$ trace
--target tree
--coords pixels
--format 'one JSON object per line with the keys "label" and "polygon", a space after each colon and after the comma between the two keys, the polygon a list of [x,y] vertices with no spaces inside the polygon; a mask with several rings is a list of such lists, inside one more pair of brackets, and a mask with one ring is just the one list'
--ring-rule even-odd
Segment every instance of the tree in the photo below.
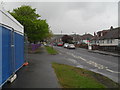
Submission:
{"label": "tree", "polygon": [[24,26],[24,30],[28,37],[28,40],[31,42],[37,42],[42,40],[48,37],[51,32],[50,33],[48,22],[47,24],[46,20],[42,20],[38,18],[42,17],[38,14],[36,14],[36,9],[32,9],[31,6],[26,6],[24,5],[20,7],[15,9],[11,12],[9,11],[10,14],[15,18]]}
{"label": "tree", "polygon": [[62,41],[65,43],[72,43],[73,37],[66,35],[65,34],[62,38]]}

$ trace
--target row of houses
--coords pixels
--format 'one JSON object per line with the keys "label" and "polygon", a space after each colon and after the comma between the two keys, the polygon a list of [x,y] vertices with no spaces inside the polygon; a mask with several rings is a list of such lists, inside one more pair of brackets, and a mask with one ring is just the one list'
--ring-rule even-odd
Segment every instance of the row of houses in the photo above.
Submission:
{"label": "row of houses", "polygon": [[[79,34],[71,34],[73,35],[68,35],[72,37],[73,37],[73,42],[76,42],[77,44],[84,43],[88,44],[88,41],[92,39],[91,38],[94,36],[90,34],[77,35]],[[60,35],[62,34],[57,34],[59,35],[54,35],[52,38],[52,42],[61,42],[62,40],[62,36],[63,38],[64,34]]]}
{"label": "row of houses", "polygon": [[90,43],[92,46],[96,46],[95,49],[103,50],[115,52],[113,51],[117,52],[115,51],[119,52],[120,48],[120,27],[114,28],[111,26],[111,28],[107,30],[98,31],[97,34],[95,34],[93,38],[92,37]]}
{"label": "row of houses", "polygon": [[62,39],[63,35],[61,34],[54,34],[50,41],[51,43],[55,43],[62,42]]}
{"label": "row of houses", "polygon": [[73,37],[73,41],[76,42],[78,43],[76,44],[80,44],[83,43],[88,44],[91,39],[92,37],[93,39],[93,35],[92,35],[88,33],[89,34],[86,33],[82,35],[75,35],[77,34],[71,35]]}
{"label": "row of houses", "polygon": [[[82,35],[75,34],[69,35],[73,37],[73,42],[76,42],[78,44],[84,43],[88,45],[90,45],[94,48],[93,49],[105,50],[110,51],[118,51],[120,47],[120,27],[114,28],[111,26],[110,29],[98,31],[99,32],[94,33],[94,35],[92,35],[88,33],[88,34],[86,33]],[[54,42],[59,42],[63,40],[61,39],[63,35],[55,35],[52,40]]]}
{"label": "row of houses", "polygon": [[112,26],[109,30],[105,30],[97,32],[97,33],[98,34],[93,36],[95,37],[91,38],[91,44],[94,45],[107,46],[116,46],[117,45],[118,46],[119,45],[120,35],[120,27],[116,28],[112,28]]}

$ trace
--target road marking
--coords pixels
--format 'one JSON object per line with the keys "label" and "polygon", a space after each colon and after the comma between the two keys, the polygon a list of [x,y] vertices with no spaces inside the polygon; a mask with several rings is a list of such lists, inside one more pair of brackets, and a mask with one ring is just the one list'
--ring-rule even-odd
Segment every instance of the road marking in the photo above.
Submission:
{"label": "road marking", "polygon": [[58,53],[61,55],[62,55],[62,53]]}
{"label": "road marking", "polygon": [[108,71],[114,73],[118,73],[116,74],[120,73],[120,72],[114,71],[110,69],[105,69]]}
{"label": "road marking", "polygon": [[78,62],[76,60],[69,58],[66,59],[68,60],[74,63],[74,64],[78,64]]}
{"label": "road marking", "polygon": [[98,68],[99,69],[104,69],[106,67],[102,65],[90,60],[91,61],[87,61],[87,63],[92,65],[93,66]]}
{"label": "road marking", "polygon": [[[120,72],[114,71],[110,69],[109,68],[104,66],[105,65],[102,65],[90,60],[89,61],[79,56],[77,56],[72,53],[66,52],[59,50],[60,51],[74,57],[75,58],[80,59],[93,66],[99,69],[104,69],[112,73],[118,73],[116,74],[120,73]],[[77,63],[77,61],[73,59],[69,59],[71,58],[68,59],[75,63]]]}
{"label": "road marking", "polygon": [[73,56],[75,58],[80,59],[93,66],[99,69],[104,69],[106,67],[102,65],[101,64],[97,64],[97,63],[90,60],[89,61],[79,56],[77,56],[71,53],[67,52],[66,51],[67,54]]}

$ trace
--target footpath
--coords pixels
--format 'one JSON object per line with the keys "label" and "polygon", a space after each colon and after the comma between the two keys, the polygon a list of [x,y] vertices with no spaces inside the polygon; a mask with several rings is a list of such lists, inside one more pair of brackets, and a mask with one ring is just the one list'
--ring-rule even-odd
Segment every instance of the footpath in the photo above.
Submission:
{"label": "footpath", "polygon": [[41,52],[37,54],[28,54],[28,59],[29,65],[27,66],[22,67],[17,73],[17,79],[12,83],[7,83],[3,86],[3,90],[5,88],[60,88],[60,85],[59,84],[53,68],[52,67],[51,62],[52,64],[52,59],[51,55],[48,54],[43,47],[40,48]]}

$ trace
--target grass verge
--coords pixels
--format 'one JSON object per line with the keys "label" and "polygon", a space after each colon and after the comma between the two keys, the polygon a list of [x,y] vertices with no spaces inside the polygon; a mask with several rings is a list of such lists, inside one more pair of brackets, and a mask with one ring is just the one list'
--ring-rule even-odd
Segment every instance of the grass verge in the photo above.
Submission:
{"label": "grass verge", "polygon": [[[84,69],[78,68],[75,67],[62,64],[52,63],[52,66],[54,69],[60,84],[63,88],[118,88],[118,84],[114,82],[108,78],[102,75],[89,71]],[[103,81],[103,82],[100,81],[104,80]]]}
{"label": "grass verge", "polygon": [[49,54],[54,55],[58,54],[58,53],[54,48],[49,46],[45,46],[46,49]]}

